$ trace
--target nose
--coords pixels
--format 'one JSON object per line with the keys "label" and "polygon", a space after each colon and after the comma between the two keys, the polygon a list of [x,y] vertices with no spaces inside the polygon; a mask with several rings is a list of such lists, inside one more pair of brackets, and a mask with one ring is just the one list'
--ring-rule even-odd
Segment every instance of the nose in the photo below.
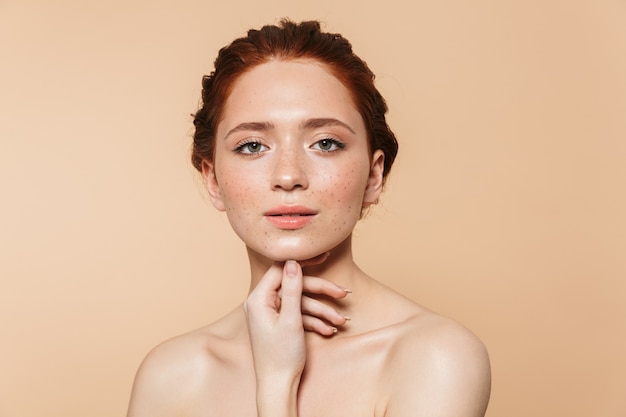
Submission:
{"label": "nose", "polygon": [[291,191],[299,188],[304,189],[308,188],[307,163],[305,154],[306,150],[291,148],[280,149],[276,151],[276,157],[274,163],[272,178],[272,190],[280,190]]}

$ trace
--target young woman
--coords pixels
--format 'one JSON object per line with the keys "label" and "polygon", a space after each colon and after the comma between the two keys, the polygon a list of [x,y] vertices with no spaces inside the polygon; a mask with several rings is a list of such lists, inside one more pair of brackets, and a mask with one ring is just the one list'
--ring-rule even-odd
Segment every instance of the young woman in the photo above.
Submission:
{"label": "young woman", "polygon": [[252,31],[220,51],[212,74],[203,78],[203,105],[195,116],[193,164],[203,175],[213,206],[225,212],[234,230],[246,245],[250,269],[250,294],[242,305],[216,323],[160,344],[146,357],[137,374],[128,415],[132,417],[184,416],[283,417],[302,416],[472,417],[484,415],[490,391],[489,357],[480,341],[462,326],[427,310],[371,278],[352,261],[351,235],[364,210],[377,202],[397,151],[396,139],[385,121],[386,105],[373,83],[374,75],[352,51],[349,42],[340,35],[321,32],[319,22],[283,23]]}

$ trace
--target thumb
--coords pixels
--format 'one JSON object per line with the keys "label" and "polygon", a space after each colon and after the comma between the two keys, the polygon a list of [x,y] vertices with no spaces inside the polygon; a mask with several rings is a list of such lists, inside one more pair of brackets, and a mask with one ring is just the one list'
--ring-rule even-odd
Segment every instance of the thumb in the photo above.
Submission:
{"label": "thumb", "polygon": [[283,273],[281,289],[281,315],[285,314],[288,317],[301,317],[301,300],[303,285],[303,281],[302,270],[300,266],[295,260],[287,260],[283,268]]}

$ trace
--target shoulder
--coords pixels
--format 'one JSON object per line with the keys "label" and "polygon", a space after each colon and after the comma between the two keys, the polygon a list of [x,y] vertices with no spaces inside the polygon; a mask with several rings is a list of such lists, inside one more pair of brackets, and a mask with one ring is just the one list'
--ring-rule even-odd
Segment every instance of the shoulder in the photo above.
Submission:
{"label": "shoulder", "polygon": [[183,411],[183,407],[189,407],[195,393],[203,383],[202,378],[210,368],[214,366],[212,357],[207,350],[211,337],[199,331],[175,337],[160,344],[151,350],[143,360],[137,372],[133,386],[130,405],[128,413],[129,417],[175,415]]}
{"label": "shoulder", "polygon": [[445,357],[457,355],[464,357],[475,355],[486,358],[487,354],[485,346],[474,334],[461,324],[449,318],[441,316],[428,310],[423,309],[401,323],[402,329],[399,338],[399,344],[405,353],[417,353]]}
{"label": "shoulder", "polygon": [[216,326],[212,325],[169,339],[153,348],[146,356],[138,369],[133,386],[128,414],[131,417],[191,414],[194,410],[203,407],[198,401],[202,398],[201,392],[206,392],[212,381],[218,380],[220,374],[232,361],[231,353],[234,342],[214,330]]}
{"label": "shoulder", "polygon": [[392,384],[389,403],[389,416],[462,416],[475,417],[484,415],[489,398],[491,381],[489,357],[484,344],[472,333],[460,324],[452,320],[424,310],[400,324],[400,329],[393,355],[394,378]]}

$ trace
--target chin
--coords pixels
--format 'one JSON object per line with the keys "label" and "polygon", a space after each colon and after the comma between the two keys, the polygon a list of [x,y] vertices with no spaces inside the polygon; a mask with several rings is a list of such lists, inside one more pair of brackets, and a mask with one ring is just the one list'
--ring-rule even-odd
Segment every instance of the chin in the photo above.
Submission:
{"label": "chin", "polygon": [[327,245],[329,246],[305,244],[300,242],[296,245],[277,245],[273,247],[269,247],[259,248],[249,247],[252,251],[256,252],[261,256],[273,261],[282,262],[289,260],[294,260],[299,262],[309,260],[325,253],[333,249],[337,245]]}
{"label": "chin", "polygon": [[261,253],[262,256],[264,256],[273,261],[282,262],[289,260],[293,260],[299,262],[305,261],[316,257],[323,254],[328,251],[323,250],[323,251],[300,250],[292,251],[277,251],[270,253]]}
{"label": "chin", "polygon": [[276,237],[273,239],[251,240],[245,241],[249,254],[253,256],[267,259],[271,261],[282,262],[289,260],[294,260],[300,262],[312,259],[346,244],[349,245],[351,233],[344,234],[338,234],[335,236],[296,236],[298,235]]}

